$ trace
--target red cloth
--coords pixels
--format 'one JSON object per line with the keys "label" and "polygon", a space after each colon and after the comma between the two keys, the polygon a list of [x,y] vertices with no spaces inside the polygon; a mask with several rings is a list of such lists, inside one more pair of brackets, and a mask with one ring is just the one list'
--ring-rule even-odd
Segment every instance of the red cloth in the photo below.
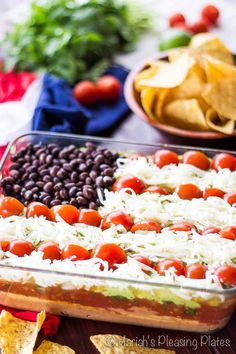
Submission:
{"label": "red cloth", "polygon": [[17,73],[13,71],[11,71],[7,73],[3,72],[0,72],[0,103],[6,102],[9,101],[16,101],[20,100],[29,86],[36,78],[36,77],[33,73],[27,72],[23,72]]}
{"label": "red cloth", "polygon": [[0,161],[5,151],[6,147],[7,146],[0,146]]}
{"label": "red cloth", "polygon": [[[58,328],[60,324],[60,316],[50,314],[46,314],[46,318],[42,326],[42,330],[43,330],[45,336],[52,336],[56,334],[58,330]],[[19,310],[8,307],[1,305],[0,306],[0,314],[2,310],[5,310],[11,313],[13,316],[23,320],[34,322],[36,322],[38,312],[30,311]]]}

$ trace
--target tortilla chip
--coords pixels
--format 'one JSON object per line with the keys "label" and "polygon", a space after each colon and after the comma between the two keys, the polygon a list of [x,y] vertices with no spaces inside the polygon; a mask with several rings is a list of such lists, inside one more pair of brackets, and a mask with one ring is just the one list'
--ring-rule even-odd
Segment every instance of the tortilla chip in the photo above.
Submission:
{"label": "tortilla chip", "polygon": [[158,96],[157,94],[157,99],[155,103],[154,104],[154,116],[155,116],[157,121],[161,123],[164,123],[163,114],[164,106],[166,102],[166,100],[170,91],[169,89],[160,89]]}
{"label": "tortilla chip", "polygon": [[35,343],[39,332],[44,321],[46,316],[44,311],[38,314],[36,323],[22,320],[15,317],[8,312],[3,310],[0,317],[0,346],[3,354],[32,354]]}
{"label": "tortilla chip", "polygon": [[56,343],[45,340],[43,340],[39,347],[38,347],[36,351],[32,352],[35,354],[75,354],[75,351],[68,347],[69,346],[64,346]]}
{"label": "tortilla chip", "polygon": [[168,58],[169,62],[172,62],[177,60],[183,53],[188,52],[189,52],[188,48],[184,47],[179,47],[181,48],[176,48],[172,49],[169,51],[168,52]]}
{"label": "tortilla chip", "polygon": [[184,129],[195,131],[205,131],[209,129],[206,123],[204,113],[201,108],[197,99],[180,99],[171,102],[167,105],[165,107],[164,113],[168,123],[169,124],[179,128]]}
{"label": "tortilla chip", "polygon": [[212,130],[220,132],[224,134],[228,134],[228,135],[232,134],[235,126],[235,122],[233,121],[218,115],[217,112],[212,109],[208,109],[206,113],[206,121],[209,126]]}
{"label": "tortilla chip", "polygon": [[171,95],[172,100],[180,99],[197,98],[201,96],[203,90],[204,90],[206,83],[206,77],[205,73],[202,68],[198,65],[196,63],[190,70],[185,80],[177,87],[172,90]]}
{"label": "tortilla chip", "polygon": [[184,81],[188,74],[191,68],[195,63],[194,58],[190,57],[187,52],[181,55],[177,60],[171,63],[166,63],[166,65],[160,67],[156,74],[150,78],[141,80],[139,84],[145,87],[160,88],[171,88],[176,87]]}
{"label": "tortilla chip", "polygon": [[146,348],[127,338],[117,335],[113,335],[110,334],[106,335],[97,335],[90,337],[90,339],[94,345],[101,354],[174,354],[175,351],[163,349],[158,349]]}
{"label": "tortilla chip", "polygon": [[228,119],[232,119],[232,120],[236,121],[236,78],[227,78],[207,87],[203,93],[203,97],[210,106],[220,115]]}
{"label": "tortilla chip", "polygon": [[236,67],[223,62],[208,55],[205,55],[204,58],[206,75],[208,83],[215,83],[228,77],[236,77]]}
{"label": "tortilla chip", "polygon": [[157,95],[157,89],[153,88],[144,88],[141,92],[141,100],[142,106],[149,118],[155,120],[156,118],[154,114],[153,115],[153,110],[155,102]]}
{"label": "tortilla chip", "polygon": [[234,64],[234,60],[233,56],[231,52],[218,37],[213,34],[209,33],[202,33],[196,35],[192,37],[189,47],[195,55],[199,55],[201,56],[205,54],[207,54],[221,61],[229,64],[232,65]]}
{"label": "tortilla chip", "polygon": [[134,87],[137,92],[141,92],[144,86],[140,84],[141,81],[145,79],[148,79],[152,77],[157,73],[158,69],[157,67],[152,66],[142,71],[137,74],[134,80]]}

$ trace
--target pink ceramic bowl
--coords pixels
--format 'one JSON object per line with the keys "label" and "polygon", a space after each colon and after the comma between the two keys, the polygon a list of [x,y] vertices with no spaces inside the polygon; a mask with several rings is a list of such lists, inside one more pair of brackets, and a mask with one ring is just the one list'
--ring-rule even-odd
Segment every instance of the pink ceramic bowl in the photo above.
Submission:
{"label": "pink ceramic bowl", "polygon": [[[154,58],[152,58],[140,64],[130,72],[126,80],[124,87],[124,93],[126,101],[132,111],[140,118],[150,125],[160,130],[168,133],[174,135],[190,138],[209,139],[219,139],[231,137],[236,135],[236,128],[231,135],[226,135],[222,133],[209,131],[210,132],[193,131],[177,128],[173,126],[168,125],[155,122],[148,117],[146,113],[143,109],[141,103],[139,95],[134,88],[134,80],[137,74],[141,71],[146,67],[146,62],[150,62]],[[160,55],[159,57],[154,59],[167,59],[166,55]]]}

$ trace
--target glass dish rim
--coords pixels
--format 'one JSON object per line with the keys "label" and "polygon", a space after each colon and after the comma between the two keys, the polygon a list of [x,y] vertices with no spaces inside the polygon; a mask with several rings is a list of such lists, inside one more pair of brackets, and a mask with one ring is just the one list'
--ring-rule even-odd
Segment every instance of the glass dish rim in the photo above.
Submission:
{"label": "glass dish rim", "polygon": [[[9,143],[4,153],[0,162],[0,173],[2,170],[6,160],[13,145],[19,140],[28,136],[39,136],[51,138],[56,138],[75,139],[87,141],[112,143],[133,145],[153,148],[157,147],[179,149],[184,149],[188,150],[193,149],[201,151],[217,153],[224,152],[235,154],[235,152],[231,150],[225,150],[190,146],[174,144],[160,143],[153,144],[141,143],[136,141],[118,140],[112,138],[91,136],[87,135],[60,133],[37,131],[33,131],[18,136]],[[118,278],[103,276],[98,276],[86,274],[78,274],[71,272],[66,272],[44,269],[8,265],[3,263],[0,268],[23,271],[48,274],[61,276],[78,277],[86,279],[103,281],[101,280],[116,282],[123,282],[131,285],[143,285],[153,287],[168,287],[175,289],[209,293],[219,295],[228,295],[236,293],[236,287],[225,289],[212,289],[176,284],[156,282],[152,282],[136,280],[124,278]]]}

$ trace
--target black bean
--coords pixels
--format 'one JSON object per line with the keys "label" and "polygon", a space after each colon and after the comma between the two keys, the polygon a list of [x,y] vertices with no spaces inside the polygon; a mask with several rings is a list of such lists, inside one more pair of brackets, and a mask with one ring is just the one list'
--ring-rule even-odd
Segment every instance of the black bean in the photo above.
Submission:
{"label": "black bean", "polygon": [[104,160],[104,156],[101,154],[100,154],[96,156],[94,160],[94,161],[96,165],[100,165]]}
{"label": "black bean", "polygon": [[16,184],[13,186],[13,191],[18,194],[20,193],[21,189],[20,185]]}
{"label": "black bean", "polygon": [[82,181],[83,181],[88,177],[88,173],[86,172],[84,172],[79,175],[79,180]]}
{"label": "black bean", "polygon": [[51,201],[50,204],[51,207],[58,205],[62,204],[61,203],[61,200],[59,199],[55,199]]}
{"label": "black bean", "polygon": [[69,196],[71,197],[75,196],[78,191],[78,188],[74,186],[75,187],[70,188],[69,191]]}
{"label": "black bean", "polygon": [[89,177],[88,176],[85,180],[85,183],[88,185],[92,185],[93,183],[92,179]]}
{"label": "black bean", "polygon": [[82,159],[84,159],[86,156],[87,155],[83,152],[81,150],[78,154],[78,157]]}
{"label": "black bean", "polygon": [[21,165],[23,165],[25,162],[24,158],[20,158],[16,161]]}
{"label": "black bean", "polygon": [[56,165],[52,167],[50,171],[50,175],[54,177],[56,177],[57,173],[60,169],[60,167]]}
{"label": "black bean", "polygon": [[35,155],[39,157],[40,155],[46,151],[46,147],[40,147],[42,148],[38,149],[37,150],[35,153]]}
{"label": "black bean", "polygon": [[74,187],[75,185],[75,183],[71,182],[65,184],[65,188],[69,189],[68,190]]}
{"label": "black bean", "polygon": [[47,165],[50,165],[51,164],[53,159],[52,155],[47,155],[45,161]]}
{"label": "black bean", "polygon": [[69,162],[69,163],[72,168],[73,169],[77,167],[78,165],[78,163],[76,159],[73,159],[73,160]]}
{"label": "black bean", "polygon": [[22,167],[25,169],[26,169],[32,165],[28,162],[27,162],[25,163],[24,163]]}
{"label": "black bean", "polygon": [[60,179],[58,177],[54,177],[53,180],[54,183],[56,184],[60,182]]}
{"label": "black bean", "polygon": [[85,145],[86,148],[90,150],[95,150],[96,149],[96,145],[91,142],[86,142]]}
{"label": "black bean", "polygon": [[37,181],[36,183],[37,187],[40,187],[38,188],[43,189],[45,183],[42,181]]}
{"label": "black bean", "polygon": [[42,201],[45,205],[50,206],[50,204],[52,200],[53,199],[49,196],[47,196],[43,198]]}
{"label": "black bean", "polygon": [[71,153],[76,149],[76,146],[72,144],[68,146],[67,149],[68,152]]}
{"label": "black bean", "polygon": [[83,195],[86,199],[91,200],[93,196],[93,191],[86,189],[84,190],[83,191]]}
{"label": "black bean", "polygon": [[104,180],[105,187],[107,187],[111,186],[114,182],[113,178],[109,177],[110,176],[106,176],[102,179]]}
{"label": "black bean", "polygon": [[37,168],[39,167],[39,161],[38,160],[34,160],[32,163],[33,166]]}
{"label": "black bean", "polygon": [[37,168],[35,166],[31,166],[30,164],[30,166],[26,168],[26,170],[28,173],[37,172]]}
{"label": "black bean", "polygon": [[95,209],[96,211],[97,207],[97,206],[95,202],[90,202],[89,205],[90,210],[91,209]]}
{"label": "black bean", "polygon": [[51,152],[53,157],[58,157],[58,153],[60,152],[60,148],[58,147],[54,147],[56,148],[53,148]]}
{"label": "black bean", "polygon": [[15,179],[19,178],[20,176],[20,172],[17,170],[11,170],[10,172],[10,176]]}
{"label": "black bean", "polygon": [[21,165],[17,163],[15,163],[11,165],[9,169],[10,170],[19,170],[21,167]]}
{"label": "black bean", "polygon": [[39,171],[39,175],[42,177],[46,175],[48,175],[48,170],[47,169],[43,169]]}
{"label": "black bean", "polygon": [[99,166],[100,170],[104,170],[110,167],[109,166],[108,164],[102,164]]}
{"label": "black bean", "polygon": [[96,186],[102,188],[104,186],[104,182],[102,176],[98,176],[96,179]]}
{"label": "black bean", "polygon": [[98,176],[98,173],[96,171],[92,170],[91,171],[89,174],[90,177],[94,182]]}
{"label": "black bean", "polygon": [[54,190],[56,191],[60,191],[63,186],[64,185],[60,182],[54,185]]}
{"label": "black bean", "polygon": [[109,167],[105,169],[104,172],[106,176],[112,177],[114,173],[112,168]]}
{"label": "black bean", "polygon": [[82,205],[86,205],[87,203],[86,199],[84,197],[80,196],[76,198],[77,202]]}
{"label": "black bean", "polygon": [[66,159],[67,158],[69,154],[67,150],[64,149],[60,151],[58,157],[61,159]]}
{"label": "black bean", "polygon": [[39,188],[37,187],[35,187],[31,189],[31,192],[35,194],[34,195],[39,192]]}
{"label": "black bean", "polygon": [[76,182],[74,183],[78,182],[79,178],[79,174],[77,172],[73,171],[71,174],[71,181]]}
{"label": "black bean", "polygon": [[47,146],[50,151],[54,149],[55,148],[57,148],[57,144],[51,143],[47,145]]}
{"label": "black bean", "polygon": [[44,175],[42,179],[45,183],[50,182],[52,181],[52,177],[48,175],[45,175],[45,177]]}
{"label": "black bean", "polygon": [[31,199],[33,195],[32,191],[29,190],[25,192],[24,195],[25,200],[27,201],[31,200]]}
{"label": "black bean", "polygon": [[32,157],[31,156],[27,154],[28,155],[25,155],[24,159],[25,161],[30,163],[32,161]]}
{"label": "black bean", "polygon": [[4,188],[4,192],[8,195],[11,195],[13,188],[13,186],[8,184],[8,186],[7,184]]}
{"label": "black bean", "polygon": [[57,177],[61,179],[63,179],[67,177],[67,173],[62,167],[57,173]]}
{"label": "black bean", "polygon": [[87,170],[88,168],[85,163],[81,163],[78,167],[78,170],[82,172],[88,171]]}
{"label": "black bean", "polygon": [[47,182],[44,187],[43,190],[48,193],[50,193],[52,190],[54,186],[55,185],[51,182]]}
{"label": "black bean", "polygon": [[71,198],[70,200],[70,204],[75,206],[78,207],[79,205],[76,199],[75,198]]}
{"label": "black bean", "polygon": [[35,185],[35,182],[33,181],[27,181],[24,185],[27,190],[31,190]]}
{"label": "black bean", "polygon": [[14,183],[14,179],[12,177],[8,176],[6,177],[1,181],[1,185],[13,184]]}
{"label": "black bean", "polygon": [[80,180],[77,184],[77,187],[83,187],[84,183],[81,181]]}
{"label": "black bean", "polygon": [[66,163],[62,165],[64,166],[62,167],[66,170],[64,171],[71,172],[72,170],[72,166],[71,168],[70,164]]}
{"label": "black bean", "polygon": [[68,158],[70,159],[68,160],[72,160],[76,158],[76,154],[75,153],[71,153],[72,154],[69,154]]}
{"label": "black bean", "polygon": [[68,193],[66,189],[61,189],[59,192],[60,199],[61,198],[65,200],[68,199]]}

